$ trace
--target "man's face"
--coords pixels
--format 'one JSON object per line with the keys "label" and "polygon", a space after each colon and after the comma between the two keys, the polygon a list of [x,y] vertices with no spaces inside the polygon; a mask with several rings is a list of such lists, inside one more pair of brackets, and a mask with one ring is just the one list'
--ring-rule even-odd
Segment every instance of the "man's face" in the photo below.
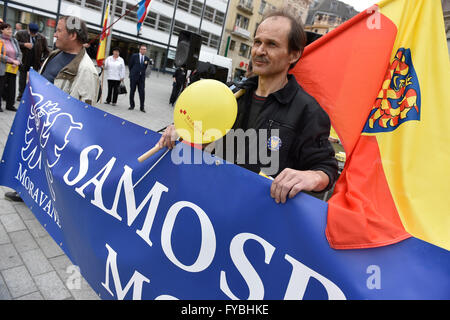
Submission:
{"label": "man's face", "polygon": [[258,27],[255,35],[251,53],[252,58],[253,72],[261,77],[270,76],[282,73],[286,74],[289,68],[290,64],[296,62],[300,55],[300,52],[293,51],[289,53],[288,44],[288,35],[291,27],[289,19],[284,17],[270,17],[262,22]]}
{"label": "man's face", "polygon": [[64,19],[60,19],[58,22],[54,36],[56,40],[55,44],[57,48],[65,52],[68,48],[72,47],[73,41],[76,41],[76,35],[75,33],[71,35],[68,32],[66,27],[66,23]]}
{"label": "man's face", "polygon": [[147,50],[147,47],[145,46],[141,46],[140,48],[140,52],[142,55],[146,55],[145,54]]}

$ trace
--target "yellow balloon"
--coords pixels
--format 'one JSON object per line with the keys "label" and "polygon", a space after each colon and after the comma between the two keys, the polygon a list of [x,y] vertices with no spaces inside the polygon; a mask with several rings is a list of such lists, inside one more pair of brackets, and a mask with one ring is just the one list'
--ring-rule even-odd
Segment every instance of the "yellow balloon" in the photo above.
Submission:
{"label": "yellow balloon", "polygon": [[233,127],[237,114],[237,102],[235,97],[230,89],[226,85],[219,81],[210,79],[204,79],[195,82],[186,88],[179,96],[174,109],[174,124],[177,132],[180,137],[189,142],[197,144],[203,144],[212,142],[224,136]]}

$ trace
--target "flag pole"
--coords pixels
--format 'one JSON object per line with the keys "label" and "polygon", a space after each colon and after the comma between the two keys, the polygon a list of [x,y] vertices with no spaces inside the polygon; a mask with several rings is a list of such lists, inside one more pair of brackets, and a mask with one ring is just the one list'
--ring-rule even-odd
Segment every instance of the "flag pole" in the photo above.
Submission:
{"label": "flag pole", "polygon": [[[109,33],[108,37],[107,38],[106,49],[105,56],[108,56],[111,48],[112,32],[112,26],[111,24],[111,28],[108,33]],[[117,0],[113,0],[112,8],[110,5],[110,11],[109,18],[110,16],[110,21],[113,21],[115,17],[115,13],[116,9]]]}
{"label": "flag pole", "polygon": [[104,33],[105,33],[116,23],[125,16],[127,15],[137,7],[138,7],[139,3],[139,2],[131,8],[129,9],[123,14],[115,21],[103,31],[89,42],[89,44],[91,44],[98,40],[103,34]]}

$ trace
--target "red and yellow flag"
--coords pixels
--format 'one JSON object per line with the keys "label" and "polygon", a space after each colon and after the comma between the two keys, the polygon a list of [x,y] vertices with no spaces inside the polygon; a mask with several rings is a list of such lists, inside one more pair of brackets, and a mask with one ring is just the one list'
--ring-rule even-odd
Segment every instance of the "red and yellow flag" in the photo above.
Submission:
{"label": "red and yellow flag", "polygon": [[307,47],[302,58],[293,72],[299,82],[326,110],[346,152],[346,163],[329,204],[326,233],[331,247],[339,249],[368,248],[392,244],[413,236],[450,250],[450,198],[447,194],[447,179],[450,174],[450,67],[442,9],[440,0],[385,0],[358,15]]}
{"label": "red and yellow flag", "polygon": [[97,64],[100,68],[102,66],[106,56],[106,48],[107,38],[109,35],[109,29],[107,30],[108,26],[109,16],[110,3],[108,3],[107,8],[106,8],[103,22],[102,33],[99,41],[99,45],[96,58]]}

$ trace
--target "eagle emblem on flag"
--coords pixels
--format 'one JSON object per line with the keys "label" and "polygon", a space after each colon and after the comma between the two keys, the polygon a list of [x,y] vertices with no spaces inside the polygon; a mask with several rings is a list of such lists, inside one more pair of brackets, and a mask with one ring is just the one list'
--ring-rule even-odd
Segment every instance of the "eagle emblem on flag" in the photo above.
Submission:
{"label": "eagle emblem on flag", "polygon": [[397,52],[393,61],[387,71],[383,83],[370,114],[363,131],[367,133],[388,132],[395,130],[401,123],[412,120],[420,120],[420,91],[419,82],[412,62],[411,49],[400,48]]}

